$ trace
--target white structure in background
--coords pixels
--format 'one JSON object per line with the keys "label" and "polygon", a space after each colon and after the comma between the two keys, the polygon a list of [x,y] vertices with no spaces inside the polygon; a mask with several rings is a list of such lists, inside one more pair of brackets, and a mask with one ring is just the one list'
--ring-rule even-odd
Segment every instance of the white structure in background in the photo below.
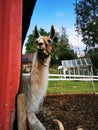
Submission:
{"label": "white structure in background", "polygon": [[93,74],[93,69],[91,60],[88,58],[80,58],[82,59],[68,60],[63,60],[61,61],[62,65],[58,67],[58,70],[59,74],[64,74],[65,76],[64,77],[66,78],[66,75],[87,75],[92,76]]}

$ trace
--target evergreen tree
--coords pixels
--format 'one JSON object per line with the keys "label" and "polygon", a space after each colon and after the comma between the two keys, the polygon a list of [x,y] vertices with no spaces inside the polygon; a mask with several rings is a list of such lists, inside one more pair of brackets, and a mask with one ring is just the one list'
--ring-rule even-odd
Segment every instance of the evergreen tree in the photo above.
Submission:
{"label": "evergreen tree", "polygon": [[95,47],[95,45],[98,45],[98,0],[80,0],[79,2],[75,4],[75,12],[77,16],[76,19],[76,31],[77,29],[78,33],[81,33],[83,38],[82,41],[86,44],[87,48],[87,49],[91,47]]}
{"label": "evergreen tree", "polygon": [[77,54],[75,54],[73,49],[70,47],[67,35],[66,34],[66,29],[63,27],[61,27],[61,32],[57,34],[57,39],[56,37],[57,42],[55,41],[54,40],[53,47],[52,58],[51,62],[51,66],[60,65],[62,60],[68,60],[77,58]]}
{"label": "evergreen tree", "polygon": [[93,64],[93,70],[95,75],[98,75],[98,48],[93,48],[89,50],[87,54],[87,58],[88,56],[91,60]]}

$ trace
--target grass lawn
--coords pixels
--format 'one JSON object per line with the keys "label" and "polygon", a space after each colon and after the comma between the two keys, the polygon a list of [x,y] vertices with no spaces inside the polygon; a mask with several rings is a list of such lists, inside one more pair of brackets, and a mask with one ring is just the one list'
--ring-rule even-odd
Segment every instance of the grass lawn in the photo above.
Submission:
{"label": "grass lawn", "polygon": [[[57,94],[61,93],[76,92],[94,92],[93,87],[91,82],[87,81],[49,81],[48,87],[47,94]],[[98,82],[94,82],[94,84],[96,92],[98,92]]]}

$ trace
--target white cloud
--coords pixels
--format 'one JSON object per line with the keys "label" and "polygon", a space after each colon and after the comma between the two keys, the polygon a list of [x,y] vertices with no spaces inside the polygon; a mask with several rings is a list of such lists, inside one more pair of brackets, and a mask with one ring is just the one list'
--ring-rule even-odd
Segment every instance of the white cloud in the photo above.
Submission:
{"label": "white cloud", "polygon": [[[71,45],[75,48],[79,48],[80,50],[84,50],[85,48],[85,43],[84,45],[82,41],[81,43],[82,37],[82,36],[77,34],[77,31],[76,33],[75,28],[71,27],[73,28],[66,28],[66,33],[68,37],[69,43]],[[61,33],[61,27],[55,27],[56,32]]]}
{"label": "white cloud", "polygon": [[74,28],[70,28],[66,29],[69,40],[69,43],[75,46],[79,46],[77,45],[81,43],[81,41],[82,37],[78,35],[76,31],[75,32]]}
{"label": "white cloud", "polygon": [[55,14],[59,17],[63,17],[65,14],[63,13],[65,12],[59,11]]}
{"label": "white cloud", "polygon": [[27,35],[26,37],[23,45],[22,52],[22,54],[25,54],[26,50],[25,42],[26,43],[28,39]]}
{"label": "white cloud", "polygon": [[24,46],[23,44],[22,54],[25,54],[26,50],[25,44]]}
{"label": "white cloud", "polygon": [[66,31],[68,36],[69,42],[72,46],[79,48],[80,50],[84,50],[85,49],[85,45],[84,45],[82,41],[81,43],[82,37],[82,36],[77,34],[77,31],[76,33],[75,28],[67,28]]}
{"label": "white cloud", "polygon": [[[79,36],[75,30],[75,28],[66,28],[66,33],[68,37],[69,41],[69,44],[74,45],[72,46],[77,47],[83,44],[82,41],[81,43],[82,38],[80,34]],[[62,32],[61,27],[57,27],[55,28],[56,32],[57,32],[61,34],[61,30]]]}
{"label": "white cloud", "polygon": [[85,47],[85,43],[84,45],[82,41],[81,43],[82,37],[82,36],[77,34],[77,33],[74,28],[70,28],[66,29],[69,41],[69,45],[70,43],[73,47],[73,50],[74,48],[77,52],[77,55],[80,56],[84,56],[84,50],[86,46]]}

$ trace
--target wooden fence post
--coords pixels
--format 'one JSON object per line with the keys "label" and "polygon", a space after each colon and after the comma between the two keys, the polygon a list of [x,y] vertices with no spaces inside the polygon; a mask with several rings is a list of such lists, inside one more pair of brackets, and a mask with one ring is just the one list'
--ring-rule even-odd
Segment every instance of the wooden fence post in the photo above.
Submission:
{"label": "wooden fence post", "polygon": [[19,94],[17,98],[17,110],[18,124],[18,130],[27,130],[27,126],[26,117],[26,104],[25,95],[23,94]]}

